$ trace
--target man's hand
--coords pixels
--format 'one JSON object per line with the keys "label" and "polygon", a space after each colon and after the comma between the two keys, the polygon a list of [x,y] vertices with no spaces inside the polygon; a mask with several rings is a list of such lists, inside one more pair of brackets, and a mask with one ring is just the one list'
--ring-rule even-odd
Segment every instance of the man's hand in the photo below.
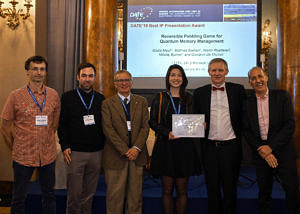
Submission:
{"label": "man's hand", "polygon": [[260,156],[264,159],[269,155],[273,152],[272,151],[271,147],[267,145],[262,145],[264,146],[260,146],[257,150]]}
{"label": "man's hand", "polygon": [[4,139],[10,150],[12,150],[14,138],[14,133],[12,127],[13,121],[9,120],[2,119],[1,122],[0,130],[2,135],[3,135]]}
{"label": "man's hand", "polygon": [[125,154],[129,161],[130,160],[136,160],[137,156],[138,158],[139,151],[135,148],[133,147],[129,149]]}
{"label": "man's hand", "polygon": [[68,148],[63,151],[64,159],[68,166],[71,162],[71,158],[70,153],[71,155],[71,150],[72,149]]}
{"label": "man's hand", "polygon": [[270,167],[275,168],[278,166],[278,162],[276,158],[273,154],[269,154],[265,159]]}

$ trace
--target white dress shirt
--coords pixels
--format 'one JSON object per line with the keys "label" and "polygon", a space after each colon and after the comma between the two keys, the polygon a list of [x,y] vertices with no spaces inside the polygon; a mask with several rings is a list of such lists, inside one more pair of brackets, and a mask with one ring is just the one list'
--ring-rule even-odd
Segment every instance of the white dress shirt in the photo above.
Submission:
{"label": "white dress shirt", "polygon": [[[122,100],[124,103],[124,104],[128,104],[130,101],[130,95],[129,93],[128,97],[126,97],[122,95],[119,93],[118,94],[118,95]],[[135,148],[140,152],[143,151],[141,149],[136,146],[132,146]],[[127,98],[127,103],[125,103],[124,99]]]}
{"label": "white dress shirt", "polygon": [[[228,100],[225,85],[225,83],[219,87],[224,87],[225,89],[224,91],[219,90],[211,91],[211,98],[210,119],[210,123],[208,139],[213,140],[218,140],[223,141],[230,140],[236,138],[231,123],[229,108]],[[212,85],[212,87],[217,87],[214,85]]]}
{"label": "white dress shirt", "polygon": [[[122,95],[119,93],[118,94],[118,95],[126,105],[127,104],[130,102],[130,95],[129,93],[128,97],[126,97]],[[127,98],[128,102],[127,100],[127,103],[125,103],[124,99]]]}

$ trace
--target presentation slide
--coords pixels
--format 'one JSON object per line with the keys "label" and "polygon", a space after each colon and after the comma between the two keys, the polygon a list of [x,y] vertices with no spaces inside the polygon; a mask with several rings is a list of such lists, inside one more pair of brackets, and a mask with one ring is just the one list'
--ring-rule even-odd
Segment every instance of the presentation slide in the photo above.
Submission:
{"label": "presentation slide", "polygon": [[247,73],[250,68],[256,65],[257,55],[257,4],[190,4],[186,5],[182,4],[166,5],[129,5],[127,17],[127,69],[131,72],[134,77],[152,77],[150,78],[164,77],[168,67],[172,64],[180,64],[185,70],[186,74],[189,78],[196,77],[208,77],[208,64],[211,59],[216,58],[223,58],[228,62],[229,68],[229,72],[228,77],[247,77]]}

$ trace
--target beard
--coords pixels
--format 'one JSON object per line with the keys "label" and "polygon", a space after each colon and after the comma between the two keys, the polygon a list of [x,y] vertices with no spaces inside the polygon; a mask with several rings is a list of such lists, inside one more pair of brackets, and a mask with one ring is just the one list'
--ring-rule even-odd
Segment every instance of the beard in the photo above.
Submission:
{"label": "beard", "polygon": [[92,84],[88,83],[90,84],[80,84],[79,86],[82,90],[86,91],[90,91],[92,88]]}

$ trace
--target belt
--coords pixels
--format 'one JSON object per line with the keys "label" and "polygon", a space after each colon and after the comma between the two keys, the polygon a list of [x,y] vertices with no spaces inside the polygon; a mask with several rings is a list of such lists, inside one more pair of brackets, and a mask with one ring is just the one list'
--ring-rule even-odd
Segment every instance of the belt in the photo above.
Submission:
{"label": "belt", "polygon": [[209,143],[211,143],[215,145],[217,147],[225,146],[228,145],[233,144],[237,142],[236,138],[232,139],[223,141],[219,140],[209,140],[208,138]]}

